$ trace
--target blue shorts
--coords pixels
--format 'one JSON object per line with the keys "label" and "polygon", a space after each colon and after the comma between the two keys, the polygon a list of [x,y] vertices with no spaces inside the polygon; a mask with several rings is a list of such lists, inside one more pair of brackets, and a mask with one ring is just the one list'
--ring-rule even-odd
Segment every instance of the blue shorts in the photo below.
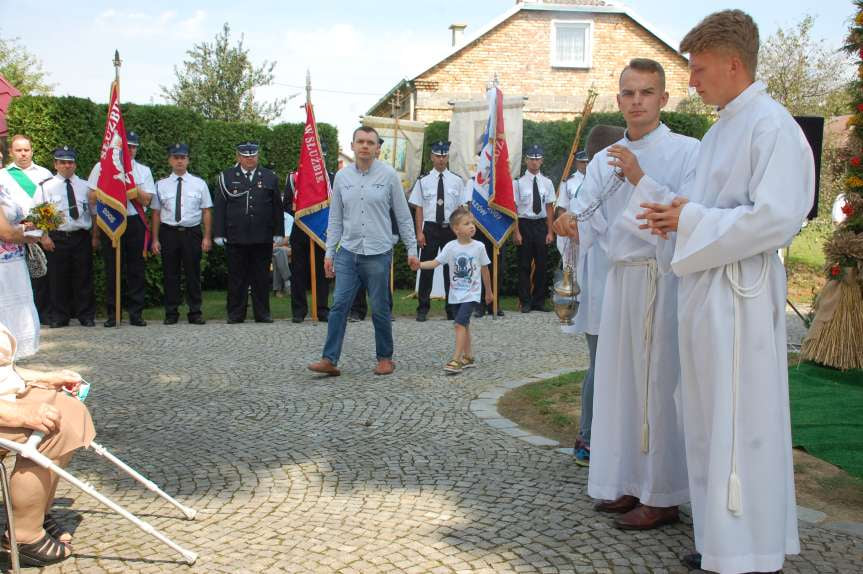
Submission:
{"label": "blue shorts", "polygon": [[470,319],[476,304],[475,302],[463,302],[465,303],[455,304],[455,312],[454,323],[467,327],[470,323]]}

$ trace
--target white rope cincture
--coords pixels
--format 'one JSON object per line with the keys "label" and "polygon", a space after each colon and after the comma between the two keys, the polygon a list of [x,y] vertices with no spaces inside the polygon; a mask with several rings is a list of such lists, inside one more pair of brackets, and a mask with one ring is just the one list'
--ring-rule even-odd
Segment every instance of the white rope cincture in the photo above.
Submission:
{"label": "white rope cincture", "polygon": [[751,286],[744,286],[739,283],[741,273],[739,261],[724,265],[724,273],[732,290],[734,335],[732,355],[732,431],[731,470],[728,483],[728,495],[727,508],[736,516],[742,515],[742,490],[737,470],[736,446],[737,442],[737,401],[739,390],[740,353],[741,337],[739,299],[743,298],[750,299],[759,296],[763,291],[766,284],[769,260],[766,254],[762,253],[762,266],[759,276]]}
{"label": "white rope cincture", "polygon": [[657,293],[658,269],[656,258],[641,259],[621,262],[622,266],[645,266],[647,274],[647,306],[645,311],[643,337],[643,355],[645,363],[644,388],[644,395],[642,409],[643,421],[642,425],[641,452],[645,454],[649,453],[649,427],[648,414],[649,388],[653,326],[655,315],[655,304]]}

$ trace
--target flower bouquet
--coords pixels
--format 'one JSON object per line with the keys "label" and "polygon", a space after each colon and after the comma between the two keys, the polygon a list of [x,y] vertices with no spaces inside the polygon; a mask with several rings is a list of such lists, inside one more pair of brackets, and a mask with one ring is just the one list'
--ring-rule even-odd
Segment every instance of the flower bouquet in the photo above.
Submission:
{"label": "flower bouquet", "polygon": [[65,217],[63,213],[57,209],[56,205],[50,202],[44,202],[34,206],[29,213],[23,220],[24,223],[30,223],[37,229],[25,232],[27,235],[36,236],[40,236],[47,232],[53,231],[59,228],[65,221]]}

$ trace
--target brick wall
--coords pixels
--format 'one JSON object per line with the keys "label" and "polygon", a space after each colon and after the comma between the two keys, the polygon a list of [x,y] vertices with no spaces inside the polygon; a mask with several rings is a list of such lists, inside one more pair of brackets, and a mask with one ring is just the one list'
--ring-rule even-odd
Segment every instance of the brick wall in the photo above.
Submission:
{"label": "brick wall", "polygon": [[[524,112],[525,118],[540,121],[570,119],[582,110],[587,91],[593,85],[599,93],[594,110],[599,111],[617,110],[615,99],[620,71],[632,57],[645,57],[657,60],[665,67],[669,103],[666,109],[673,110],[678,101],[687,96],[688,70],[686,60],[624,14],[582,13],[522,10],[475,42],[415,79],[417,94],[416,119],[423,121],[448,120],[450,116],[448,101],[482,98],[488,81],[496,72],[502,89],[507,96],[519,95],[528,96]],[[551,67],[551,43],[552,20],[593,20],[592,61],[589,69]]]}

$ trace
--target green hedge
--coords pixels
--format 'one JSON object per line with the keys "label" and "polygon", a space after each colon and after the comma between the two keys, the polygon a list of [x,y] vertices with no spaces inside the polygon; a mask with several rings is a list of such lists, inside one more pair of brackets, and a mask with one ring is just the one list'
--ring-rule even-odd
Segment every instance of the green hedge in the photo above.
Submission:
{"label": "green hedge", "polygon": [[[261,142],[261,164],[275,170],[281,181],[298,163],[303,124],[282,124],[271,127],[248,123],[233,123],[209,120],[194,112],[167,105],[147,105],[126,104],[122,106],[126,128],[137,132],[142,140],[136,160],[150,167],[156,180],[168,175],[170,171],[165,150],[171,143],[182,142],[190,144],[191,154],[190,171],[208,181],[212,193],[219,173],[235,162],[235,144],[245,140],[255,140]],[[85,178],[98,159],[108,105],[72,97],[26,96],[14,99],[7,117],[10,134],[23,133],[32,138],[35,162],[48,168],[53,169],[52,150],[59,146],[68,145],[78,151],[78,175]],[[216,247],[202,260],[202,281],[205,289],[224,289],[226,285],[226,263],[224,250]],[[146,268],[148,305],[162,305],[162,276],[160,258],[149,257]],[[338,150],[337,130],[328,124],[318,123],[319,134],[330,150]],[[94,274],[97,297],[102,304],[105,280],[101,256],[97,256]],[[336,152],[328,156],[328,169],[336,170],[338,158]]]}
{"label": "green hedge", "polygon": [[[217,174],[234,162],[236,143],[249,139],[261,142],[261,163],[275,170],[282,179],[297,166],[303,124],[282,124],[270,127],[247,123],[232,123],[208,120],[196,113],[171,106],[126,104],[122,106],[126,128],[138,132],[142,140],[137,160],[151,167],[156,180],[169,174],[165,150],[168,145],[180,141],[188,143],[191,149],[190,171],[208,181],[213,191]],[[51,150],[62,145],[69,145],[78,151],[79,176],[86,177],[97,160],[104,129],[107,105],[72,97],[26,96],[14,99],[7,117],[10,134],[25,133],[33,140],[35,163],[52,168]],[[579,121],[536,122],[525,119],[523,126],[524,145],[539,143],[545,150],[543,172],[557,184],[564,167]],[[215,246],[202,260],[202,282],[204,289],[226,289],[227,270],[224,250]],[[708,117],[663,111],[662,119],[673,131],[701,139],[709,126]],[[511,240],[504,245],[502,268],[504,294],[515,294],[517,290],[517,263],[515,246]],[[158,256],[147,260],[147,305],[162,305],[161,265]],[[432,122],[426,127],[423,157],[423,172],[430,170],[429,147],[431,142],[448,138],[449,122]],[[413,289],[416,275],[407,267],[403,246],[396,247],[395,283],[398,288]],[[600,123],[624,126],[625,122],[621,113],[594,113],[582,135],[581,147],[592,126]],[[319,134],[331,150],[338,150],[337,130],[330,125],[318,123]],[[95,266],[96,293],[100,300],[104,295],[104,274],[100,255]],[[557,250],[552,248],[548,259],[549,281],[559,261]],[[329,153],[328,169],[335,171],[338,159],[337,153]]]}

